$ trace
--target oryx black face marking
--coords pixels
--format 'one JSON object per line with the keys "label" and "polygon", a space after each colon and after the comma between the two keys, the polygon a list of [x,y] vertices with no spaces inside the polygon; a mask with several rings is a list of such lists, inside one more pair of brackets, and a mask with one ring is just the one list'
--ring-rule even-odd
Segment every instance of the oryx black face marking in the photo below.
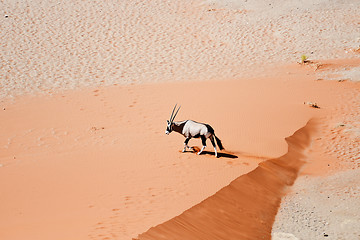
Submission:
{"label": "oryx black face marking", "polygon": [[203,146],[201,150],[198,154],[201,154],[206,146],[206,140],[209,138],[214,148],[215,156],[218,157],[216,147],[216,143],[222,151],[224,149],[220,139],[215,136],[214,129],[210,125],[196,122],[191,120],[189,120],[178,122],[173,122],[180,108],[180,106],[175,113],[176,105],[173,109],[169,120],[167,120],[167,127],[165,133],[169,134],[173,131],[177,132],[183,135],[186,139],[184,143],[184,147],[183,152],[185,152],[186,148],[189,148],[188,143],[191,138],[201,138]]}

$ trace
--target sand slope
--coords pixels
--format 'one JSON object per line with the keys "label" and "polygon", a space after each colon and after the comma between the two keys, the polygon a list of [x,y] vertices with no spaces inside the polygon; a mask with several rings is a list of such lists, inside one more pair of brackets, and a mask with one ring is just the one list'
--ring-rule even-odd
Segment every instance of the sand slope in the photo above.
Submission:
{"label": "sand slope", "polygon": [[288,148],[288,152],[280,158],[268,160],[262,163],[254,170],[236,179],[209,198],[178,216],[141,234],[138,239],[237,239],[270,239],[271,228],[285,188],[292,185],[297,177],[298,173],[305,161],[305,156],[304,152],[311,142],[311,134],[315,129],[316,125],[314,121],[310,121],[306,126],[295,132],[292,136],[287,138]]}

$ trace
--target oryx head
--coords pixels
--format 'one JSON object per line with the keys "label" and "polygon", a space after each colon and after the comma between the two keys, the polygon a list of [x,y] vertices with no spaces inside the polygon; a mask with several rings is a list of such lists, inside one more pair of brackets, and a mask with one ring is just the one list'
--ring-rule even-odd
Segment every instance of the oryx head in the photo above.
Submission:
{"label": "oryx head", "polygon": [[[171,133],[173,130],[173,122],[181,106],[178,108],[176,112],[175,111],[176,107],[177,107],[177,104],[176,104],[173,109],[172,113],[169,120],[167,120],[167,127],[165,132],[167,135]],[[175,114],[173,113],[175,112]]]}

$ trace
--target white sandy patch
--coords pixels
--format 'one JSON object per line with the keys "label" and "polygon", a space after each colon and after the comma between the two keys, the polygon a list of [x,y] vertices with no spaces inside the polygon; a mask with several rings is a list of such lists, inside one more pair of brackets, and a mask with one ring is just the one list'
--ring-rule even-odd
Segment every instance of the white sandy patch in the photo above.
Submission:
{"label": "white sandy patch", "polygon": [[276,232],[272,234],[272,239],[275,240],[297,240],[299,239],[292,234],[290,233],[278,232]]}
{"label": "white sandy patch", "polygon": [[352,68],[344,68],[339,70],[335,70],[323,72],[318,74],[320,78],[325,78],[329,80],[335,80],[339,81],[348,80],[356,82],[360,82],[360,67],[354,67]]}

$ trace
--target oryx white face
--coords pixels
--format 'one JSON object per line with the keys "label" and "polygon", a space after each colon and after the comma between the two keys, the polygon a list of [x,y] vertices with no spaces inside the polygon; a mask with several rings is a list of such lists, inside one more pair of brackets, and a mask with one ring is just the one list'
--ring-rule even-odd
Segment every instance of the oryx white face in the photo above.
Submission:
{"label": "oryx white face", "polygon": [[167,135],[171,133],[172,131],[172,124],[168,119],[167,121],[167,127],[165,132]]}

